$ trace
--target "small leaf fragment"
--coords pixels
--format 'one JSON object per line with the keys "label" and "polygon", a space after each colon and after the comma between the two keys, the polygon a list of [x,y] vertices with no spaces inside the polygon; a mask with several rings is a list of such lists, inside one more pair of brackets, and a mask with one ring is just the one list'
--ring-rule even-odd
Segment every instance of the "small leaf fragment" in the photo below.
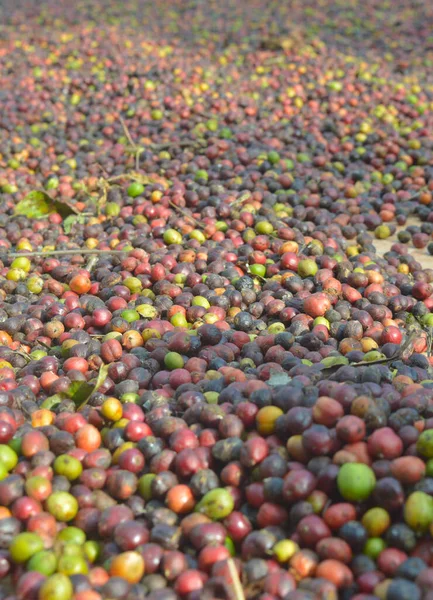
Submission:
{"label": "small leaf fragment", "polygon": [[95,383],[76,381],[71,384],[68,391],[68,396],[72,399],[78,410],[86,404],[93,393],[98,390],[100,386],[104,383],[108,375],[108,371],[109,365],[103,365],[100,369]]}
{"label": "small leaf fragment", "polygon": [[68,216],[67,216],[63,222],[63,226],[65,234],[69,234],[75,224],[84,224],[85,222],[85,217],[82,215],[72,214]]}
{"label": "small leaf fragment", "polygon": [[271,377],[268,379],[267,384],[272,387],[275,387],[287,385],[291,380],[291,378],[287,373],[275,371],[271,371]]}
{"label": "small leaf fragment", "polygon": [[332,368],[332,367],[348,365],[349,361],[346,357],[342,356],[329,356],[322,359],[321,363],[324,367],[325,368]]}
{"label": "small leaf fragment", "polygon": [[41,406],[41,408],[47,409],[50,410],[57,405],[61,403],[61,401],[65,398],[60,394],[55,394],[55,395],[47,397],[43,402]]}

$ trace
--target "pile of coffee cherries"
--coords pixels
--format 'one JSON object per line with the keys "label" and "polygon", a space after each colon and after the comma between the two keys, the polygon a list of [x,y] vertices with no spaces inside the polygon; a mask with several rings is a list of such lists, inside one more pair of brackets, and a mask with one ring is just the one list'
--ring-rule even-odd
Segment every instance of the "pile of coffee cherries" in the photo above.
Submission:
{"label": "pile of coffee cherries", "polygon": [[433,268],[428,267],[433,249],[433,5],[407,0],[383,3],[375,0],[270,2],[265,0],[190,2],[5,0],[0,13],[0,598],[15,600],[433,600]]}

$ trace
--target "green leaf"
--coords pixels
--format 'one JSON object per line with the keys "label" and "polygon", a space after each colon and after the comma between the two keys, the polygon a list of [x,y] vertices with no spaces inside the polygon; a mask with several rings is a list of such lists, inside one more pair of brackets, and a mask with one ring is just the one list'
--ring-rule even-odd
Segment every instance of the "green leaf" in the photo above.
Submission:
{"label": "green leaf", "polygon": [[78,406],[85,402],[90,396],[93,392],[95,388],[94,384],[84,381],[73,381],[69,387],[67,394],[74,402]]}
{"label": "green leaf", "polygon": [[71,231],[73,226],[77,223],[84,224],[86,219],[83,215],[70,214],[63,222],[64,233],[69,234]]}
{"label": "green leaf", "polygon": [[81,217],[78,210],[73,206],[66,202],[55,199],[51,199],[51,200],[54,204],[55,209],[57,213],[58,213],[64,218],[65,218],[70,215],[78,215]]}
{"label": "green leaf", "polygon": [[46,398],[43,402],[41,406],[41,408],[47,409],[50,410],[55,406],[59,404],[64,398],[62,394],[56,394],[54,395]]}
{"label": "green leaf", "polygon": [[92,383],[88,382],[76,381],[72,383],[68,390],[68,397],[72,399],[78,410],[85,406],[91,396],[105,381],[107,377],[109,365],[103,365],[100,369],[96,381]]}
{"label": "green leaf", "polygon": [[63,228],[65,233],[68,234],[70,233],[74,224],[77,223],[78,217],[74,215],[70,215],[64,220],[63,224]]}
{"label": "green leaf", "polygon": [[97,379],[95,385],[95,390],[97,390],[105,381],[108,375],[109,365],[104,365],[100,367],[100,368]]}
{"label": "green leaf", "polygon": [[78,410],[85,406],[91,396],[105,381],[107,377],[109,365],[103,365],[99,370],[97,378],[91,382],[76,381],[72,382],[67,391],[63,393],[53,395],[45,399],[41,406],[50,410],[57,405],[64,399],[71,399]]}
{"label": "green leaf", "polygon": [[45,217],[55,212],[54,204],[51,198],[45,192],[39,191],[34,191],[29,193],[26,197],[17,204],[15,208],[15,215],[23,215],[31,219],[37,219]]}
{"label": "green leaf", "polygon": [[330,368],[338,366],[343,366],[349,364],[349,360],[344,356],[329,356],[322,359],[321,363],[324,367],[325,368]]}
{"label": "green leaf", "polygon": [[14,213],[16,215],[23,215],[31,219],[39,219],[44,218],[52,214],[57,212],[63,217],[67,217],[68,215],[77,214],[77,210],[72,206],[67,203],[52,198],[45,192],[40,190],[36,190],[31,192],[22,200],[16,205]]}

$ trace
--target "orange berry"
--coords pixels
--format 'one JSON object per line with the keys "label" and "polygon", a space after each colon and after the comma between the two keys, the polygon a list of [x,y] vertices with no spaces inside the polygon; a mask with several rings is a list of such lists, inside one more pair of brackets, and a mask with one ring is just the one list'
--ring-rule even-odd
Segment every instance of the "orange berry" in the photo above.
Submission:
{"label": "orange berry", "polygon": [[40,409],[32,413],[31,419],[32,417],[32,427],[40,427],[50,425],[54,422],[55,414],[51,411],[47,409]]}
{"label": "orange berry", "polygon": [[85,294],[90,290],[91,286],[91,282],[87,276],[83,275],[75,275],[71,280],[69,284],[70,289],[76,293],[82,295],[80,294]]}
{"label": "orange berry", "polygon": [[192,492],[187,485],[180,484],[176,485],[169,490],[166,497],[166,501],[168,508],[177,514],[182,514],[191,512],[194,508],[196,503]]}
{"label": "orange berry", "polygon": [[100,433],[97,428],[90,424],[87,424],[79,428],[75,435],[75,439],[77,447],[90,452],[99,448],[101,444],[101,437]]}
{"label": "orange berry", "polygon": [[132,584],[135,584],[139,582],[143,576],[145,571],[145,565],[144,560],[138,552],[128,551],[115,556],[112,561],[110,567],[110,575],[120,577]]}
{"label": "orange berry", "polygon": [[315,575],[317,577],[326,579],[334,584],[337,588],[348,587],[353,583],[353,576],[351,570],[343,563],[334,559],[327,559],[318,565]]}

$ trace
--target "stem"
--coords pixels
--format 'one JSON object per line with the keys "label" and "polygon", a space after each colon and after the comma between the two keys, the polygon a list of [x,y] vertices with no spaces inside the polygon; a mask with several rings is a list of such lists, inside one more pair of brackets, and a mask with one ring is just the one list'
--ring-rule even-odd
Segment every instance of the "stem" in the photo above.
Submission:
{"label": "stem", "polygon": [[372,361],[362,361],[358,363],[350,363],[350,366],[358,367],[359,366],[369,366],[377,364],[384,364],[398,360],[402,358],[407,350],[412,349],[413,344],[419,335],[419,331],[415,331],[410,333],[405,343],[402,344],[398,352],[393,356],[389,358],[385,358]]}
{"label": "stem", "polygon": [[140,161],[140,157],[143,151],[143,149],[138,146],[133,140],[129,130],[124,120],[120,115],[119,119],[126,137],[131,145],[132,148],[135,155],[135,163],[136,171],[139,171]]}
{"label": "stem", "polygon": [[236,600],[245,600],[245,597],[238,573],[232,558],[229,558],[227,562],[230,574],[232,579],[234,595]]}
{"label": "stem", "polygon": [[14,353],[21,356],[27,360],[27,362],[30,362],[32,360],[29,354],[25,352],[17,350],[13,350]]}
{"label": "stem", "polygon": [[[401,346],[397,353],[389,358],[383,358],[371,361],[362,361],[357,363],[353,362],[350,363],[346,366],[357,367],[368,367],[379,364],[387,364],[398,360],[408,358],[405,355],[407,351],[413,351],[413,344],[419,335],[419,331],[414,331],[408,330],[408,338]],[[339,369],[341,365],[335,365],[321,371],[321,379],[325,379]]]}
{"label": "stem", "polygon": [[192,141],[184,140],[185,141],[172,142],[168,142],[157,144],[151,144],[150,147],[154,152],[158,151],[169,150],[172,148],[188,148],[197,149],[203,147],[200,143]]}
{"label": "stem", "polygon": [[108,173],[102,165],[99,164],[101,163],[96,163],[96,166],[100,168],[102,170],[106,177],[109,177],[109,174]]}
{"label": "stem", "polygon": [[414,194],[412,196],[411,195],[407,201],[411,201],[416,199],[417,198],[423,193],[426,191],[430,191],[429,190],[428,186],[424,186]]}
{"label": "stem", "polygon": [[104,250],[96,249],[80,248],[75,249],[65,250],[38,251],[34,252],[30,252],[8,253],[7,256],[12,258],[27,257],[52,256],[51,255],[63,256],[77,254],[81,254],[85,255],[92,254],[96,255],[101,254],[122,254],[130,250]]}
{"label": "stem", "polygon": [[205,118],[209,120],[213,119],[217,119],[220,115],[215,113],[216,114],[205,111],[201,111],[196,113],[197,116]]}
{"label": "stem", "polygon": [[123,180],[135,181],[139,181],[139,178],[137,173],[133,174],[134,173],[124,173],[119,175],[111,177],[107,180],[108,184]]}
{"label": "stem", "polygon": [[119,119],[125,134],[129,142],[136,152],[137,149],[137,145],[134,142],[132,138],[128,128],[123,118],[120,115]]}
{"label": "stem", "polygon": [[176,205],[170,200],[168,201],[169,205],[171,206],[186,218],[190,219],[195,223],[197,227],[203,227],[205,226],[195,219],[192,215],[190,215],[185,211],[181,208]]}

